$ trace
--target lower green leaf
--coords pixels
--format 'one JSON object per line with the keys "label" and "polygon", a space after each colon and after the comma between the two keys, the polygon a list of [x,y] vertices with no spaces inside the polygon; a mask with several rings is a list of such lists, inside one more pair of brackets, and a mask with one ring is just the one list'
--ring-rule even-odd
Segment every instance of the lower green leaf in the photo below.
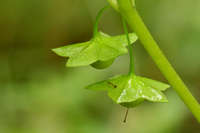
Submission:
{"label": "lower green leaf", "polygon": [[145,78],[139,76],[133,75],[119,75],[121,76],[114,77],[107,80],[90,85],[87,87],[85,88],[92,90],[99,90],[106,91],[108,92],[108,96],[116,103],[129,108],[132,107],[134,107],[141,103],[145,100],[152,102],[168,102],[166,96],[161,92],[169,88],[169,85],[151,79]]}

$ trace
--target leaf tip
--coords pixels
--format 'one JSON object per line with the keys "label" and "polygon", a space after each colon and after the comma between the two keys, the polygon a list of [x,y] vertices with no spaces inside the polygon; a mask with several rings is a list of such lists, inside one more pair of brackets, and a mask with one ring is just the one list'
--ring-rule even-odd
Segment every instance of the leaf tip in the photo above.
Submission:
{"label": "leaf tip", "polygon": [[63,51],[59,48],[55,48],[51,49],[51,51],[60,56],[64,55],[63,54]]}

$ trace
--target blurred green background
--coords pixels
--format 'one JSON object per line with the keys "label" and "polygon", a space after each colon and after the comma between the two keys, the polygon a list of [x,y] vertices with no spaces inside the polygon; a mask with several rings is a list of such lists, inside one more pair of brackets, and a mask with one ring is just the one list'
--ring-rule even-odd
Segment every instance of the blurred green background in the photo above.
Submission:
{"label": "blurred green background", "polygon": [[[165,92],[169,100],[168,104],[150,103],[145,103],[135,108],[130,110],[127,123],[122,123],[125,112],[125,108],[115,104],[107,97],[106,93],[93,92],[83,89],[86,85],[112,76],[116,74],[126,73],[128,69],[128,56],[123,56],[117,59],[109,69],[103,70],[96,70],[90,67],[72,68],[65,68],[66,59],[56,56],[50,49],[68,44],[86,41],[91,38],[93,25],[98,10],[108,3],[104,0],[1,0],[0,3],[0,133],[189,133],[200,133],[200,126],[183,103],[171,87]],[[189,87],[194,96],[200,101],[200,5],[200,0],[137,0],[137,7],[145,22],[162,49],[177,71]],[[138,41],[134,49],[135,56],[136,72],[140,75],[167,82]],[[119,15],[110,9],[104,14],[100,24],[100,29],[105,32],[114,35],[123,33]]]}

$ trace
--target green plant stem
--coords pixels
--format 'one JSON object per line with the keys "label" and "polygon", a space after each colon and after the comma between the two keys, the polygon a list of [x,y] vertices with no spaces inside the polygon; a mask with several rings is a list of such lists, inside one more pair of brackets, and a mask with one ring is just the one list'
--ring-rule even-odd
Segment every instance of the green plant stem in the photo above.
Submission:
{"label": "green plant stem", "polygon": [[109,6],[105,6],[105,7],[101,9],[98,13],[95,21],[94,27],[93,30],[94,28],[93,35],[94,37],[98,32],[98,27],[99,21],[103,13]]}
{"label": "green plant stem", "polygon": [[118,0],[119,9],[120,13],[124,16],[127,22],[132,30],[135,31],[144,47],[158,67],[162,73],[169,82],[173,87],[182,100],[187,106],[191,111],[198,121],[199,123],[200,121],[200,105],[190,92],[187,87],[176,72],[163,53],[160,49],[156,42],[151,35],[149,31],[143,22],[137,11],[135,7],[133,7],[131,1],[129,0]]}
{"label": "green plant stem", "polygon": [[113,8],[117,11],[119,11],[119,9],[118,5],[117,0],[107,0],[108,2],[112,7]]}
{"label": "green plant stem", "polygon": [[128,43],[129,55],[130,60],[129,63],[130,63],[129,68],[129,74],[135,74],[134,62],[133,49],[133,45],[131,45],[131,44],[128,31],[127,25],[125,20],[122,15],[122,20],[124,32],[125,32]]}

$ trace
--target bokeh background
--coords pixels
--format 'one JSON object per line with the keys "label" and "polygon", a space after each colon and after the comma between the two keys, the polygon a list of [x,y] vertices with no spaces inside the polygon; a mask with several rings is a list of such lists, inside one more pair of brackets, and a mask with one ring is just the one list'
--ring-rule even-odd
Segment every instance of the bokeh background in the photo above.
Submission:
{"label": "bokeh background", "polygon": [[[169,89],[165,92],[169,100],[168,104],[150,103],[146,102],[139,106],[130,110],[127,123],[122,123],[126,109],[113,103],[104,92],[94,92],[84,89],[86,85],[112,76],[118,74],[126,73],[128,69],[128,56],[126,55],[118,58],[111,67],[105,70],[96,70],[91,67],[67,68],[65,66],[66,59],[57,56],[50,50],[53,48],[70,44],[89,40],[92,35],[93,24],[98,10],[107,4],[106,0],[1,0],[0,3],[0,133],[189,133],[200,133],[200,126],[172,88]],[[200,0],[137,0],[137,7],[145,22],[162,49],[177,71],[189,87],[194,96],[200,101]],[[137,74],[166,82],[163,76],[138,41],[135,45],[134,49],[136,70]],[[99,29],[111,35],[115,35],[123,33],[119,15],[110,8],[102,18],[99,27]]]}

